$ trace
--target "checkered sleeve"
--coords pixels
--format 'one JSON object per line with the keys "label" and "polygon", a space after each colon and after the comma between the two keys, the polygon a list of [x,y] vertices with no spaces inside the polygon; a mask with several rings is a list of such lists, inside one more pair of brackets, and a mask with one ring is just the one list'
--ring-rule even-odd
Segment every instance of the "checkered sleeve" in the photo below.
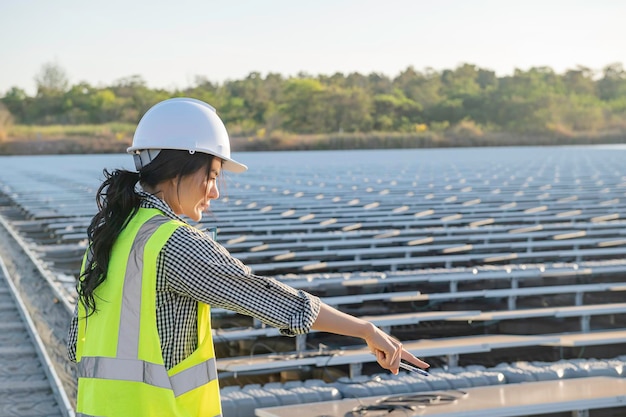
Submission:
{"label": "checkered sleeve", "polygon": [[291,336],[309,332],[320,310],[320,299],[306,292],[295,289],[272,278],[256,275],[252,273],[250,268],[234,257],[220,244],[210,239],[203,231],[190,227],[179,227],[165,246],[165,268],[169,290],[219,308],[223,308],[254,317],[267,324],[280,329],[282,334]]}
{"label": "checkered sleeve", "polygon": [[67,351],[68,359],[73,362],[76,362],[76,347],[78,328],[78,306],[76,305],[74,309],[73,314],[68,332],[67,341]]}

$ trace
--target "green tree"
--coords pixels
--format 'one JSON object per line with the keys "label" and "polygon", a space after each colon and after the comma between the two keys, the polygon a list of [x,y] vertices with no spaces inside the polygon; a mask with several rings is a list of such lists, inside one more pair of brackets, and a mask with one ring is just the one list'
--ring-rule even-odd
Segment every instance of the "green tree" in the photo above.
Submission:
{"label": "green tree", "polygon": [[81,82],[71,87],[65,94],[64,109],[68,123],[72,124],[89,123],[95,123],[91,119],[91,101],[95,91],[95,89],[85,82]]}
{"label": "green tree", "polygon": [[171,97],[171,93],[164,90],[155,90],[148,88],[144,79],[139,75],[132,75],[132,76],[119,79],[110,88],[114,95],[119,98],[120,114],[121,122],[133,123],[137,123],[143,114],[156,103]]}
{"label": "green tree", "polygon": [[371,130],[373,126],[373,118],[371,114],[373,107],[372,99],[365,91],[355,88],[342,88],[338,86],[333,86],[328,89],[327,99],[328,107],[332,110],[327,121],[328,128],[328,132],[367,132]]}
{"label": "green tree", "polygon": [[477,95],[481,92],[481,87],[478,82],[478,70],[475,65],[464,64],[453,70],[444,70],[441,75],[442,92],[446,97],[455,98],[460,98]]}
{"label": "green tree", "polygon": [[598,82],[598,93],[601,100],[608,101],[618,99],[626,94],[626,72],[621,63],[614,63],[607,66],[603,69],[603,77]]}
{"label": "green tree", "polygon": [[14,86],[10,88],[1,101],[12,115],[17,123],[28,123],[32,122],[27,118],[27,108],[31,100],[23,89]]}
{"label": "green tree", "polygon": [[415,124],[422,123],[422,106],[406,97],[400,90],[396,90],[393,94],[379,94],[374,96],[374,124],[373,129],[379,131],[413,131]]}
{"label": "green tree", "polygon": [[35,80],[37,88],[37,95],[53,95],[58,96],[67,91],[69,84],[69,79],[66,71],[57,63],[50,62],[43,64],[38,74],[35,76]]}
{"label": "green tree", "polygon": [[401,72],[393,81],[395,87],[400,89],[407,98],[421,105],[425,109],[435,106],[443,100],[441,78],[437,72],[430,68],[423,73],[415,71],[414,67],[408,67],[405,71]]}
{"label": "green tree", "polygon": [[441,130],[447,126],[459,135],[469,131],[482,132],[486,129],[543,134],[553,132],[568,134],[626,130],[626,71],[621,63],[611,64],[602,69],[599,80],[593,70],[580,66],[558,75],[549,67],[536,67],[526,71],[516,70],[512,76],[497,77],[494,72],[471,64],[462,64],[453,69],[438,71],[428,68],[420,72],[409,66],[393,79],[378,73],[363,74],[357,73],[312,76],[304,72],[287,79],[273,72],[265,77],[254,71],[242,79],[228,81],[222,84],[210,82],[205,76],[197,76],[194,86],[178,91],[171,91],[149,88],[141,76],[134,75],[117,80],[112,85],[96,88],[83,81],[70,86],[65,71],[56,63],[45,63],[36,77],[37,94],[31,98],[21,89],[13,87],[0,99],[17,123],[25,124],[125,122],[135,124],[148,108],[160,101],[173,96],[190,96],[207,102],[214,106],[227,125],[231,134],[264,137],[276,130],[298,134],[383,131],[390,132],[413,132],[427,125]]}
{"label": "green tree", "polygon": [[276,126],[275,112],[276,104],[282,87],[283,81],[282,77],[278,74],[270,74],[264,79],[259,72],[252,72],[245,79],[226,83],[224,87],[229,97],[234,97],[243,101],[232,103],[226,105],[232,114],[231,121],[235,122],[241,125],[242,130],[249,132],[253,132],[263,127],[266,131],[271,132]]}
{"label": "green tree", "polygon": [[566,71],[562,78],[566,89],[569,94],[575,94],[579,95],[592,96],[596,95],[596,83],[594,82],[595,72],[589,68],[578,65],[577,69],[571,69]]}
{"label": "green tree", "polygon": [[557,98],[565,93],[565,89],[561,80],[550,68],[538,67],[527,71],[515,70],[514,75],[501,78],[498,83],[498,88],[487,93],[486,110],[490,116],[489,121],[505,130],[515,132],[544,132],[559,122],[553,111],[558,102]]}
{"label": "green tree", "polygon": [[65,70],[59,64],[50,62],[44,64],[39,72],[35,77],[37,89],[37,99],[29,109],[30,116],[34,122],[44,124],[63,123],[68,121],[64,117],[64,94],[67,90],[69,85],[68,77]]}
{"label": "green tree", "polygon": [[197,99],[206,102],[215,107],[218,112],[220,111],[220,107],[217,101],[217,86],[210,82],[206,77],[200,76],[196,76],[195,80],[195,84],[193,87],[183,90],[180,95]]}
{"label": "green tree", "polygon": [[315,79],[307,78],[291,78],[286,83],[279,103],[279,110],[284,118],[283,127],[284,130],[296,133],[316,133],[328,131],[326,124],[328,114],[328,109],[324,99],[325,89],[321,82]]}

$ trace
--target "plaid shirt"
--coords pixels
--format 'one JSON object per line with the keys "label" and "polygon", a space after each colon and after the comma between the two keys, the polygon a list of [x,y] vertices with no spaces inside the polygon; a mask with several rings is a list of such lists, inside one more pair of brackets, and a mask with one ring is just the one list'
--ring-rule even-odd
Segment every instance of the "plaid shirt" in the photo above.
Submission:
{"label": "plaid shirt", "polygon": [[[157,326],[165,365],[169,369],[190,355],[197,348],[197,302],[203,302],[215,307],[227,309],[256,318],[266,324],[280,329],[282,334],[290,336],[309,332],[320,310],[320,299],[301,290],[294,289],[274,279],[253,274],[250,268],[230,255],[224,247],[210,238],[205,232],[193,227],[179,227],[168,240],[158,257],[156,284],[157,289],[156,312]],[[141,207],[159,209],[165,216],[182,221],[165,202],[145,192],[141,192],[142,200]],[[68,336],[68,357],[76,362],[77,313],[75,309]]]}

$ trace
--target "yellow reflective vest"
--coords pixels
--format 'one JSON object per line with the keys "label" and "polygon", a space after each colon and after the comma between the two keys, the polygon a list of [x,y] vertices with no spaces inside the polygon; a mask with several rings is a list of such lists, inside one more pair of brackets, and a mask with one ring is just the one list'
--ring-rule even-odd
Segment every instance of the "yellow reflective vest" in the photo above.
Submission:
{"label": "yellow reflective vest", "polygon": [[178,227],[191,227],[181,222],[169,219],[156,209],[141,208],[120,234],[113,247],[106,280],[94,290],[98,311],[85,319],[85,308],[79,301],[79,320],[77,346],[78,384],[76,415],[80,417],[138,417],[147,416],[208,417],[221,416],[219,389],[210,321],[210,306],[198,302],[198,347],[191,355],[168,371],[164,364],[156,322],[156,272],[158,255],[168,239]]}

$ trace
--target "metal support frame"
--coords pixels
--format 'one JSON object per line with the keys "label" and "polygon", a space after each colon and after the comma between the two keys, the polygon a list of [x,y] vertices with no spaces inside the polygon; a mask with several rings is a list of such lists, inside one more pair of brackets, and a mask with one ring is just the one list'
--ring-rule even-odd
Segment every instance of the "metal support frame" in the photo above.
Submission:
{"label": "metal support frame", "polygon": [[447,365],[451,367],[455,367],[458,366],[459,356],[459,354],[451,354],[447,355]]}
{"label": "metal support frame", "polygon": [[580,321],[581,331],[586,333],[590,331],[590,315],[583,315],[580,317]]}
{"label": "metal support frame", "polygon": [[296,347],[296,352],[302,352],[306,350],[306,334],[300,334],[295,337]]}
{"label": "metal support frame", "polygon": [[363,366],[360,362],[358,363],[351,363],[349,366],[349,374],[351,379],[361,375]]}

